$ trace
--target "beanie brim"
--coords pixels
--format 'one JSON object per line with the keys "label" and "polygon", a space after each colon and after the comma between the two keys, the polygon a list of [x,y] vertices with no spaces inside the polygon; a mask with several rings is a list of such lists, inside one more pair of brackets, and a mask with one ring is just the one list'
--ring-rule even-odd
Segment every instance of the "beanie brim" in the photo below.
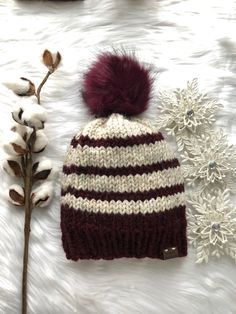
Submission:
{"label": "beanie brim", "polygon": [[109,214],[88,212],[75,209],[64,203],[61,207],[61,219],[62,241],[67,258],[76,261],[80,259],[101,259],[110,260],[123,257],[132,258],[142,258],[147,257],[152,258],[165,259],[165,251],[171,248],[176,248],[177,256],[182,257],[187,255],[187,247],[185,206],[179,206],[168,210],[146,214]]}

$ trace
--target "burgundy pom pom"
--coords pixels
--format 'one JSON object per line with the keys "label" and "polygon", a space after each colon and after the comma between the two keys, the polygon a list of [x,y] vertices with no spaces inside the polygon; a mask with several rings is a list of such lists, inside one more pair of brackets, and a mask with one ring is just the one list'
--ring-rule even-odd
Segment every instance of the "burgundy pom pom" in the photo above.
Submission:
{"label": "burgundy pom pom", "polygon": [[146,110],[149,101],[152,82],[150,71],[142,65],[132,56],[123,54],[119,55],[114,53],[104,53],[99,56],[97,61],[93,64],[89,70],[85,75],[84,80],[82,95],[85,102],[95,116],[105,117],[113,113],[118,113],[130,116],[139,114]]}

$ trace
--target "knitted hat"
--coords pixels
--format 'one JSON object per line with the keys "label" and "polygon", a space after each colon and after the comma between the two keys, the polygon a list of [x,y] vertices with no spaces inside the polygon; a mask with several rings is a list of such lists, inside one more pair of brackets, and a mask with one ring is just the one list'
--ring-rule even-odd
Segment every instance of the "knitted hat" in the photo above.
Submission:
{"label": "knitted hat", "polygon": [[150,70],[141,65],[134,57],[109,53],[99,55],[97,60],[85,75],[83,89],[83,99],[90,109],[97,117],[86,125],[72,140],[68,149],[63,168],[61,200],[61,219],[62,241],[67,258],[72,260],[85,259],[111,259],[125,257],[131,257],[142,258],[146,257],[163,259],[186,256],[187,252],[186,227],[184,182],[179,163],[163,137],[151,121],[135,116],[147,109],[152,83]]}

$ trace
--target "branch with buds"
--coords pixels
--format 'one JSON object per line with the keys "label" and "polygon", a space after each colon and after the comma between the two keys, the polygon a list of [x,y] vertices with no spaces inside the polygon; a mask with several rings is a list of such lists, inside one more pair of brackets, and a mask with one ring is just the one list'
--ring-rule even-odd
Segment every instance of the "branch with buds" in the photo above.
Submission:
{"label": "branch with buds", "polygon": [[[19,81],[15,83],[5,83],[6,86],[19,96],[25,96],[22,103],[14,106],[12,110],[12,116],[14,123],[7,135],[3,144],[3,148],[7,155],[2,165],[4,170],[11,176],[21,180],[23,184],[14,184],[9,187],[7,196],[9,201],[16,206],[24,207],[25,214],[24,235],[24,252],[23,263],[22,286],[22,314],[27,314],[27,277],[28,257],[31,215],[34,207],[46,207],[51,201],[53,194],[53,183],[52,185],[53,172],[52,161],[44,157],[40,157],[35,159],[35,155],[44,151],[48,143],[47,137],[44,131],[44,124],[47,119],[46,110],[40,106],[40,95],[42,88],[50,76],[58,67],[61,61],[61,56],[59,52],[53,54],[46,49],[43,54],[43,63],[48,68],[48,72],[40,84],[37,89],[32,81],[26,78],[21,77]],[[31,96],[36,96],[36,102]],[[26,99],[26,96],[31,97]]]}

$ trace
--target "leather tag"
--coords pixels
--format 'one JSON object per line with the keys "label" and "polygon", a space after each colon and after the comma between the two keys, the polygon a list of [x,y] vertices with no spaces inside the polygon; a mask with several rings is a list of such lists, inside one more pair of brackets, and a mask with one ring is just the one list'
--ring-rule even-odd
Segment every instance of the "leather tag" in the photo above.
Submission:
{"label": "leather tag", "polygon": [[170,247],[172,248],[168,248],[163,250],[163,254],[164,260],[165,260],[178,257],[179,256],[178,252],[178,248],[176,247]]}

